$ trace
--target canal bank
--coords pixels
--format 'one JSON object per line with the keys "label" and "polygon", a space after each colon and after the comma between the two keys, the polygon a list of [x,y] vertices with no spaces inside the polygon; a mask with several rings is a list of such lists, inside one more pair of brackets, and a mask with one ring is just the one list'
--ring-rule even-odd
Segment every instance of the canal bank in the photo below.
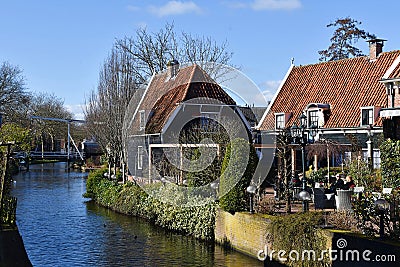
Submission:
{"label": "canal bank", "polygon": [[[142,191],[139,186],[132,184],[123,186],[100,177],[97,185],[92,184],[91,193],[95,193],[94,199],[97,203],[122,213],[143,217],[167,229],[186,234],[192,234],[195,229],[201,229],[206,230],[195,233],[206,233],[206,239],[222,244],[262,262],[264,260],[269,267],[272,262],[267,256],[272,255],[274,260],[279,260],[278,251],[294,252],[291,256],[299,255],[299,259],[294,259],[290,266],[303,266],[302,253],[315,253],[315,260],[312,258],[307,260],[307,266],[348,266],[349,262],[356,261],[351,258],[355,250],[360,249],[359,253],[363,253],[369,246],[374,255],[386,253],[387,258],[393,254],[394,262],[380,262],[381,266],[396,266],[400,258],[399,251],[399,246],[389,244],[346,233],[332,231],[320,228],[323,218],[321,212],[313,211],[282,216],[270,216],[245,212],[237,212],[233,215],[216,207],[203,213],[199,207],[189,207],[191,208],[169,206],[156,200]],[[155,187],[158,200],[165,189],[164,184],[151,185]],[[360,254],[359,266],[374,266],[374,262],[361,259],[362,255]],[[332,261],[327,251],[331,251],[339,260]],[[340,247],[344,240],[348,247]],[[274,229],[281,228],[278,231],[271,229],[271,225],[275,225]],[[177,193],[174,197],[178,200],[181,196]],[[342,254],[334,253],[344,253],[344,258],[340,258]],[[275,241],[271,244],[271,237]]]}
{"label": "canal bank", "polygon": [[19,232],[17,227],[8,228],[4,226],[0,231],[0,267],[16,267],[20,266],[23,267],[27,267],[32,266],[27,254],[25,248],[22,238]]}
{"label": "canal bank", "polygon": [[220,246],[206,242],[200,241],[190,236],[178,234],[155,225],[147,220],[132,216],[127,216],[102,207],[82,197],[86,191],[87,173],[68,171],[63,163],[56,163],[31,166],[30,172],[22,172],[12,178],[16,181],[12,186],[12,195],[18,198],[17,217],[17,224],[29,258],[33,266],[48,267],[61,266],[198,266],[236,267],[249,266],[263,266],[263,262],[232,250],[227,250]]}

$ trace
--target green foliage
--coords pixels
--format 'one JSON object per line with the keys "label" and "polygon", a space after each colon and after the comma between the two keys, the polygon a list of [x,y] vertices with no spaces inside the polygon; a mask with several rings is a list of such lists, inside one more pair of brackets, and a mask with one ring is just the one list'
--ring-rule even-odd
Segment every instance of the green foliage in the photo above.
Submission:
{"label": "green foliage", "polygon": [[[276,251],[282,250],[286,251],[286,255],[288,261],[284,263],[290,266],[323,266],[329,262],[328,254],[324,253],[325,258],[323,262],[315,260],[309,260],[306,258],[303,262],[301,259],[301,255],[302,251],[310,250],[315,251],[316,258],[320,257],[323,250],[326,250],[326,246],[327,238],[316,228],[323,223],[323,215],[319,212],[308,212],[304,213],[299,213],[281,216],[276,216],[271,218],[271,223],[267,226],[268,234],[267,239],[272,244],[272,248]],[[292,249],[300,253],[300,260],[293,261],[287,256]]]}
{"label": "green foliage", "polygon": [[371,171],[369,167],[367,162],[361,159],[355,159],[350,162],[348,169],[348,174],[352,176],[354,181],[357,186],[362,186],[364,187],[366,191],[381,191],[381,185],[380,172],[378,171]]}
{"label": "green foliage", "polygon": [[221,198],[220,199],[220,207],[227,212],[233,213],[246,210],[248,197],[246,194],[246,187],[249,185],[254,173],[258,162],[258,158],[255,150],[253,146],[243,139],[235,139],[228,145],[222,165],[222,171],[219,190]]}
{"label": "green foliage", "polygon": [[352,45],[360,39],[371,39],[376,38],[376,36],[358,28],[358,26],[362,23],[349,17],[344,18],[339,18],[334,22],[327,25],[327,27],[334,27],[336,28],[332,37],[330,40],[331,44],[328,49],[319,51],[318,52],[321,56],[319,61],[331,61],[343,59],[353,57],[363,56],[364,55],[360,49],[359,49]]}
{"label": "green foliage", "polygon": [[[85,196],[90,197],[101,205],[122,213],[129,215],[138,216],[147,219],[164,228],[184,234],[191,235],[197,238],[205,240],[212,240],[214,237],[214,228],[216,209],[216,203],[210,199],[200,206],[198,204],[200,200],[195,197],[188,197],[182,190],[178,190],[177,186],[170,184],[163,185],[160,183],[145,185],[145,191],[137,185],[130,182],[123,185],[114,182],[102,177],[104,170],[93,172],[89,177],[87,183],[87,192]],[[163,202],[166,199],[173,201]]]}
{"label": "green foliage", "polygon": [[86,198],[91,198],[94,200],[96,200],[97,193],[96,190],[98,186],[103,179],[104,172],[105,173],[109,172],[108,171],[106,168],[102,168],[91,172],[89,173],[86,184],[86,192],[83,196]]}
{"label": "green foliage", "polygon": [[383,187],[387,187],[400,189],[400,140],[395,141],[390,139],[388,139],[382,143],[380,147],[381,155],[381,167],[382,179]]}
{"label": "green foliage", "polygon": [[[202,156],[203,152],[205,154],[211,148],[202,149],[204,148],[196,148],[191,151],[190,159],[191,157],[192,162],[189,168],[189,170],[186,174],[187,185],[190,187],[198,187],[206,185],[213,181],[217,179],[220,172],[221,166],[221,161],[217,156],[210,165],[206,160],[207,156],[205,155]],[[202,167],[207,165],[207,168]]]}
{"label": "green foliage", "polygon": [[14,145],[10,148],[14,151],[22,151],[29,152],[30,150],[31,138],[30,134],[30,130],[26,128],[24,128],[14,123],[4,123],[0,129],[0,141],[3,142],[8,142],[15,141],[17,145]]}
{"label": "green foliage", "polygon": [[[369,236],[374,237],[378,236],[380,223],[380,216],[378,212],[375,207],[375,202],[376,198],[371,194],[366,193],[361,199],[356,200],[353,204],[353,208],[354,212],[357,217],[358,221],[358,228],[362,229],[363,233]],[[397,191],[392,191],[392,194],[387,194],[382,196],[390,205],[390,210],[385,213],[383,217],[385,230],[384,232],[386,237],[395,240],[400,241],[400,227],[399,222],[400,216],[399,211],[400,197],[400,193]]]}
{"label": "green foliage", "polygon": [[327,181],[326,180],[325,175],[327,175],[327,169],[325,168],[321,168],[316,171],[311,172],[310,176],[309,178],[315,182],[323,183]]}

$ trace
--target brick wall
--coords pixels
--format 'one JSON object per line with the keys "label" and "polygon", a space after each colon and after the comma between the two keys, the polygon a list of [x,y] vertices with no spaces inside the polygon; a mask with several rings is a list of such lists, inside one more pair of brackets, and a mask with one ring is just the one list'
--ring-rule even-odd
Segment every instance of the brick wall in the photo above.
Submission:
{"label": "brick wall", "polygon": [[215,240],[219,243],[228,242],[233,248],[246,254],[252,257],[257,257],[258,251],[264,249],[266,243],[266,227],[269,222],[269,220],[258,214],[252,214],[244,212],[238,212],[233,215],[227,212],[220,210],[218,210],[216,218],[215,233]]}
{"label": "brick wall", "polygon": [[[250,214],[245,212],[232,214],[219,210],[217,212],[215,230],[215,238],[218,243],[229,243],[232,248],[257,259],[258,252],[264,249],[265,245],[271,248],[266,241],[266,226],[271,221],[259,214]],[[319,232],[327,238],[326,248],[334,250],[335,261],[328,264],[331,266],[378,266],[373,262],[368,262],[361,258],[356,262],[352,262],[348,259],[344,258],[349,251],[358,250],[361,254],[367,249],[373,251],[369,258],[374,259],[375,255],[395,255],[396,262],[385,262],[386,266],[399,266],[400,252],[400,245],[377,240],[371,240],[367,238],[363,238],[356,234],[352,234],[347,231],[337,231],[323,230]],[[343,238],[346,245],[339,247],[339,241],[343,242]],[[302,266],[301,260],[296,266]],[[339,255],[346,255],[340,258]]]}

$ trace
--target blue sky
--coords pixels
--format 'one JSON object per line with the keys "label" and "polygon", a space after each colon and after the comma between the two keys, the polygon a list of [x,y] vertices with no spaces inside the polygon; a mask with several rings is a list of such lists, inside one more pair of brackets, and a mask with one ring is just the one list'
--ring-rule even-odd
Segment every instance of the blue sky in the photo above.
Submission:
{"label": "blue sky", "polygon": [[[30,91],[53,93],[64,100],[66,104],[80,119],[84,102],[90,91],[96,88],[100,68],[111,49],[115,40],[127,36],[133,36],[138,28],[145,27],[152,32],[157,31],[167,23],[174,23],[176,31],[184,31],[200,36],[209,36],[218,42],[228,41],[228,49],[234,53],[232,63],[257,84],[269,101],[289,68],[291,58],[295,58],[295,65],[317,64],[319,56],[317,51],[328,47],[334,29],[325,26],[336,19],[348,16],[362,22],[361,28],[387,40],[383,51],[400,50],[400,38],[396,11],[400,6],[399,0],[375,1],[364,0],[356,1],[341,0],[329,1],[303,0],[269,0],[205,1],[187,0],[173,1],[97,0],[70,0],[66,1],[46,0],[16,0],[10,1],[0,0],[0,25],[2,25],[0,41],[0,62],[6,61],[21,68],[26,79],[26,85]],[[367,53],[368,45],[362,41],[356,45]]]}

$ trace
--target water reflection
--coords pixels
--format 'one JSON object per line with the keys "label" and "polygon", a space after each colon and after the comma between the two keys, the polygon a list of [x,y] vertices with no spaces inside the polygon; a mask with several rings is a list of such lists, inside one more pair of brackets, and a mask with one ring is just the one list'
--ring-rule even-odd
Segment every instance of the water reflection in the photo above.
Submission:
{"label": "water reflection", "polygon": [[87,201],[81,196],[85,191],[85,178],[87,174],[67,171],[64,163],[31,166],[30,172],[21,173],[14,177],[13,194],[18,198],[17,221],[29,258],[34,266],[233,266],[264,266],[261,262],[257,260],[236,252],[224,250],[219,246],[199,241],[193,238],[168,232],[141,219],[116,213]]}

